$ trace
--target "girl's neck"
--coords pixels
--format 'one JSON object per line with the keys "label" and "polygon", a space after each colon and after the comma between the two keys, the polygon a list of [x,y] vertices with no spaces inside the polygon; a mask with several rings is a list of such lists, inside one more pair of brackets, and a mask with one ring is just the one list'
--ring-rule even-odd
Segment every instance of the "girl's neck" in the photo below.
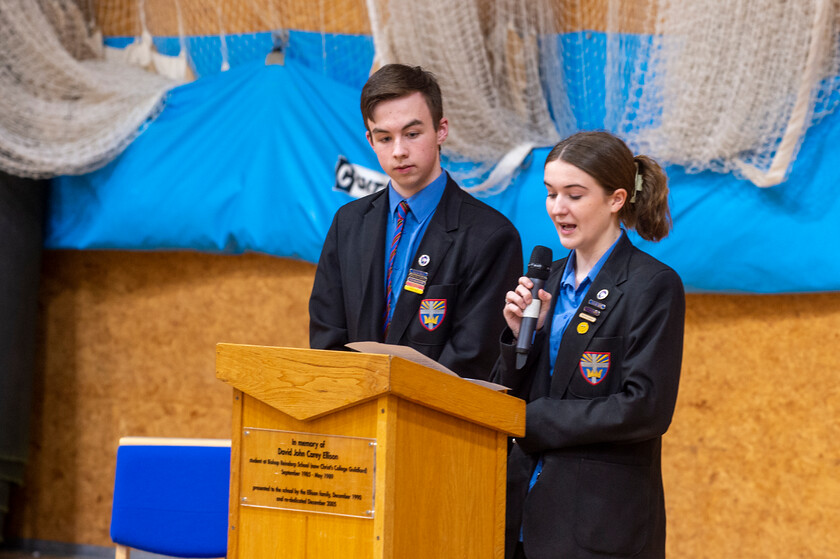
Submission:
{"label": "girl's neck", "polygon": [[615,227],[601,237],[596,245],[590,249],[575,249],[575,286],[577,287],[583,281],[600,259],[621,235],[621,231],[620,227]]}

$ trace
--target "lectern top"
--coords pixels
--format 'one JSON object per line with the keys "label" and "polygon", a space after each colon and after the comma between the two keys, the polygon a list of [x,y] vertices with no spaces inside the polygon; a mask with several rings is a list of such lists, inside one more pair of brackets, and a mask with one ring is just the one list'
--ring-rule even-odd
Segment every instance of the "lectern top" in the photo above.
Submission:
{"label": "lectern top", "polygon": [[299,420],[314,419],[389,393],[422,405],[513,436],[523,436],[525,428],[525,401],[518,399],[397,357],[376,354],[220,343],[217,347],[217,378],[283,412]]}

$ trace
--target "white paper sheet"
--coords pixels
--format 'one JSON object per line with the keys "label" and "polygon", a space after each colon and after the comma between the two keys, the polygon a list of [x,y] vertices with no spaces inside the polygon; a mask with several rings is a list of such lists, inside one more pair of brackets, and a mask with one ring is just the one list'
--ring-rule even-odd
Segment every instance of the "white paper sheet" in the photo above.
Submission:
{"label": "white paper sheet", "polygon": [[[389,355],[405,359],[452,376],[458,377],[458,375],[449,369],[411,347],[399,345],[388,344],[377,342],[354,342],[346,344],[346,347],[363,353],[382,354]],[[465,378],[464,380],[498,391],[506,391],[509,389],[502,385],[478,379],[473,379]]]}

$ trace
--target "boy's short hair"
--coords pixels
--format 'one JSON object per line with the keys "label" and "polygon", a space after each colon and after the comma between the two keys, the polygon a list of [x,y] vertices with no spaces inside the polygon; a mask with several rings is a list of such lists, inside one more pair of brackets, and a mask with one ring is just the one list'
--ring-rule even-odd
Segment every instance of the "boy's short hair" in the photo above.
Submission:
{"label": "boy's short hair", "polygon": [[421,93],[424,97],[431,114],[434,127],[436,131],[443,116],[443,107],[441,90],[434,75],[418,66],[413,67],[401,64],[389,64],[382,67],[370,77],[362,89],[360,106],[366,130],[368,126],[368,121],[373,121],[372,115],[376,107],[380,102],[398,98],[417,92]]}

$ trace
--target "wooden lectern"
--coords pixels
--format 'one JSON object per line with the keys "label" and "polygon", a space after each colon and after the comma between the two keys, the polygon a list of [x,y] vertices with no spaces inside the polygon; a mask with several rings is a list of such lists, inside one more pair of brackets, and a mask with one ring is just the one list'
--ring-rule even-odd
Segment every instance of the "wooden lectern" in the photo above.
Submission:
{"label": "wooden lectern", "polygon": [[228,559],[413,559],[444,559],[503,558],[504,543],[507,437],[525,434],[525,401],[400,358],[387,355],[226,344],[217,344],[217,377],[234,387],[232,453]]}

